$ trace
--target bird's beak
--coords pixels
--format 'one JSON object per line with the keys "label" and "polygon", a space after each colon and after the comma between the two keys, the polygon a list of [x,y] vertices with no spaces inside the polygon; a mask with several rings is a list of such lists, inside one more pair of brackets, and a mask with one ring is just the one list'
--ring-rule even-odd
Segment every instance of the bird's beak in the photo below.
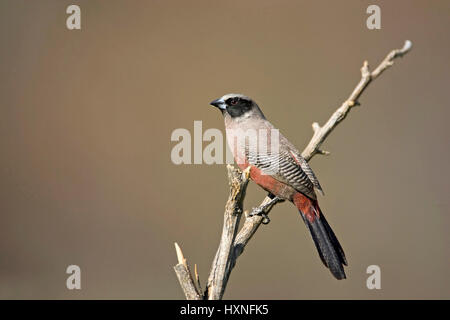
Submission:
{"label": "bird's beak", "polygon": [[226,108],[225,102],[221,99],[217,99],[210,102],[210,105],[214,106],[222,110],[225,110]]}

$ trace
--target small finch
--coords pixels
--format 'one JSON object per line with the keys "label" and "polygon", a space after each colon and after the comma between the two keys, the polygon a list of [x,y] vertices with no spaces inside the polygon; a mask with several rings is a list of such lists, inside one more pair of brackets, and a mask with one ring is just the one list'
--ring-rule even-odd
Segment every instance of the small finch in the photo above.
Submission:
{"label": "small finch", "polygon": [[[214,100],[210,104],[218,108],[224,116],[227,140],[237,165],[243,170],[250,166],[250,178],[272,196],[292,202],[298,210],[310,232],[323,264],[328,268],[336,279],[346,279],[344,268],[347,264],[344,252],[340,244],[319,207],[315,190],[323,194],[322,189],[318,180],[310,167],[299,151],[266,119],[258,105],[250,98],[240,94],[228,94],[218,99]],[[252,143],[249,138],[249,133],[257,133],[251,137],[256,137],[256,143]],[[244,143],[236,143],[237,140]]]}

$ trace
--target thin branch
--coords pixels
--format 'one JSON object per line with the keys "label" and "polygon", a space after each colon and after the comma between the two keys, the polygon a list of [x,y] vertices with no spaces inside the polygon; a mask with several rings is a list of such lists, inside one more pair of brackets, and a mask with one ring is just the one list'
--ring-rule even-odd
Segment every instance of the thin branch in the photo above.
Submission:
{"label": "thin branch", "polygon": [[201,300],[202,296],[199,291],[199,289],[195,286],[194,281],[191,274],[190,269],[184,256],[179,245],[175,242],[175,247],[177,255],[178,264],[174,266],[174,269],[187,300]]}
{"label": "thin branch", "polygon": [[268,196],[263,200],[260,206],[254,209],[251,215],[247,215],[245,222],[243,226],[236,237],[234,243],[234,247],[232,259],[231,264],[232,268],[235,266],[237,258],[241,255],[245,247],[255,233],[258,229],[264,219],[264,215],[268,215],[272,208],[278,203],[284,201],[278,198],[274,199]]}
{"label": "thin branch", "polygon": [[[242,174],[238,169],[228,166],[228,175],[230,186],[230,195],[225,209],[223,230],[220,244],[212,265],[204,297],[201,295],[195,285],[184,258],[181,253],[182,259],[178,258],[180,263],[174,268],[187,298],[199,299],[203,298],[214,299],[222,299],[230,274],[236,263],[237,258],[242,254],[246,245],[267,217],[273,207],[283,200],[267,196],[258,208],[253,209],[252,213],[246,216],[242,229],[237,233],[242,211],[242,206],[248,182],[249,170],[245,170]],[[361,79],[348,98],[331,116],[322,127],[316,122],[312,124],[313,136],[301,155],[308,161],[316,154],[328,155],[329,152],[321,149],[321,145],[338,124],[346,117],[352,107],[359,105],[358,100],[369,84],[394,63],[394,59],[401,57],[410,51],[412,47],[412,43],[408,39],[402,48],[391,51],[374,71],[370,72],[367,60],[363,64],[361,71]],[[187,272],[182,281],[177,270],[177,266],[183,266],[183,272]],[[199,288],[198,275],[196,271],[196,280]],[[195,293],[191,292],[195,288]]]}
{"label": "thin branch", "polygon": [[198,292],[202,292],[202,288],[198,272],[197,268],[197,264],[195,264],[194,267],[194,271],[195,279],[198,290]]}
{"label": "thin branch", "polygon": [[312,125],[314,134],[308,145],[301,155],[308,161],[316,154],[329,154],[329,152],[323,151],[320,148],[322,144],[328,136],[334,129],[347,115],[352,107],[359,105],[358,101],[361,95],[370,83],[380,75],[384,71],[393,65],[395,58],[401,57],[410,51],[412,47],[411,41],[407,40],[402,49],[398,49],[392,50],[374,71],[370,73],[368,62],[364,61],[361,71],[361,79],[349,97],[332,115],[329,119],[321,128],[317,122]]}

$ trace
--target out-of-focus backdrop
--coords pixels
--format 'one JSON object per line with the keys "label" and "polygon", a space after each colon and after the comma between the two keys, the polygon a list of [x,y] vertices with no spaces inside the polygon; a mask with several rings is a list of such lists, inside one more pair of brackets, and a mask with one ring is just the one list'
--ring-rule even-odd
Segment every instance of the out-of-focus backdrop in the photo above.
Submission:
{"label": "out-of-focus backdrop", "polygon": [[[450,170],[449,133],[449,1],[375,1],[381,8],[381,31],[366,28],[367,8],[371,1],[0,1],[0,298],[99,298],[180,299],[184,298],[172,268],[176,261],[173,243],[178,241],[191,264],[198,264],[201,278],[205,282],[220,236],[224,206],[228,193],[225,165],[173,165],[169,154],[176,143],[169,141],[174,128],[187,128],[192,134],[194,120],[203,120],[203,129],[224,127],[220,113],[208,105],[211,100],[231,91],[253,96],[268,117],[300,150],[310,141],[312,121],[324,122],[349,94],[359,80],[361,63],[367,59],[374,68],[390,50],[401,47],[406,39],[413,41],[413,50],[375,81],[361,97],[361,104],[329,137],[323,147],[333,153],[329,157],[317,156],[310,162],[327,194],[319,199],[348,256],[347,281],[336,281],[320,262],[307,230],[295,209],[286,202],[272,210],[270,224],[261,228],[246,249],[230,279],[225,299],[335,299],[450,298],[449,201]],[[71,264],[80,265],[82,290],[67,290],[65,268]],[[73,2],[81,7],[81,30],[66,29],[66,7]],[[381,269],[381,290],[366,289],[366,267],[377,264]],[[246,201],[246,209],[258,204],[266,193],[251,184]]]}

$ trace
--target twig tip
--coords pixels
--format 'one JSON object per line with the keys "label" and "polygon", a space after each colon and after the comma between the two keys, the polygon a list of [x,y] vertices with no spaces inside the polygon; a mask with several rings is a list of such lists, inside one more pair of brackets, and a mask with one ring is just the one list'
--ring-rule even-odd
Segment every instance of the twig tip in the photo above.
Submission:
{"label": "twig tip", "polygon": [[177,242],[174,243],[175,247],[178,261],[178,264],[181,264],[186,265],[186,259],[185,259],[180,247],[177,243]]}
{"label": "twig tip", "polygon": [[406,40],[404,45],[402,49],[403,52],[405,53],[409,51],[410,49],[411,51],[412,46],[412,42],[410,40]]}
{"label": "twig tip", "polygon": [[322,155],[323,155],[327,156],[331,154],[331,152],[324,150],[318,149],[317,152],[318,153]]}
{"label": "twig tip", "polygon": [[320,130],[320,124],[319,126],[318,122],[313,122],[312,124],[312,128],[314,132],[318,132],[316,131]]}

